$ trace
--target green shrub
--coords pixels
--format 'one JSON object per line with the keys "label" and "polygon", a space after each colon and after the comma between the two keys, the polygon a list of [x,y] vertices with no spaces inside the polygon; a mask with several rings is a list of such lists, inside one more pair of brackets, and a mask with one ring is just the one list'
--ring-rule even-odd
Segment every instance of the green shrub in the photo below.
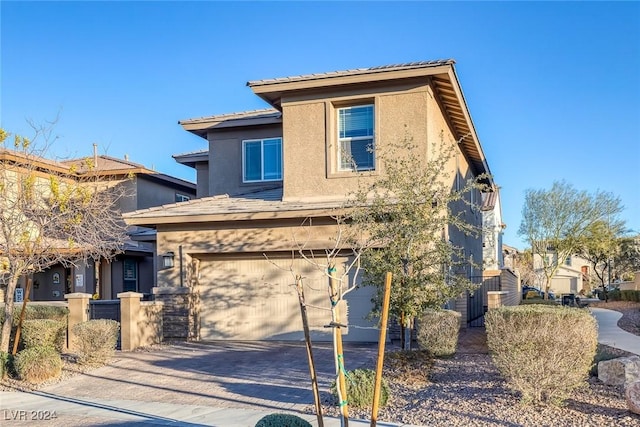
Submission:
{"label": "green shrub", "polygon": [[[29,303],[26,308],[24,320],[46,319],[62,321],[66,321],[69,311],[67,307],[59,305],[46,305]],[[23,304],[17,303],[14,308],[13,325],[17,327],[23,307]],[[0,322],[4,322],[4,303],[0,307]]]}
{"label": "green shrub", "polygon": [[485,315],[488,346],[494,363],[506,380],[510,388],[521,393],[523,402],[545,402],[559,404],[563,402],[572,390],[584,384],[588,376],[596,353],[597,339],[597,328],[595,319],[587,310],[567,307],[552,307],[535,304],[511,307],[502,307],[491,310]]}
{"label": "green shrub", "polygon": [[255,427],[312,427],[312,425],[307,421],[295,415],[291,414],[271,414],[266,416],[265,416],[258,421]]}
{"label": "green shrub", "polygon": [[620,290],[619,289],[615,289],[613,290],[608,292],[607,295],[608,299],[612,301],[618,301],[622,300],[622,294]]}
{"label": "green shrub", "polygon": [[457,346],[460,326],[461,313],[450,310],[441,310],[427,309],[423,314],[418,321],[417,336],[417,341],[420,348],[428,351],[435,356],[450,356],[455,354]]}
{"label": "green shrub", "polygon": [[622,290],[621,293],[621,298],[623,301],[627,301],[640,302],[640,291],[632,290]]}
{"label": "green shrub", "polygon": [[[26,308],[24,320],[47,319],[61,321],[66,323],[69,311],[67,307],[58,305],[44,305],[31,303],[26,305]],[[12,327],[9,348],[13,348],[16,329],[19,322],[20,316],[23,308],[23,304],[19,303],[15,305],[13,316]],[[0,324],[4,322],[4,304],[0,304]]]}
{"label": "green shrub", "polygon": [[[347,372],[346,379],[347,401],[349,405],[359,408],[366,408],[371,407],[373,400],[375,384],[375,371],[368,369],[356,369]],[[388,384],[382,377],[379,401],[381,407],[386,405],[390,395],[390,390]],[[335,380],[331,386],[331,392],[337,400],[338,396]]]}
{"label": "green shrub", "polygon": [[28,348],[20,352],[15,356],[14,363],[15,370],[21,379],[31,383],[37,384],[52,378],[58,377],[62,370],[62,362],[61,357],[54,347],[50,346],[41,346]]}
{"label": "green shrub", "polygon": [[21,339],[25,348],[40,346],[53,346],[57,351],[61,352],[65,344],[66,332],[66,323],[58,320],[40,319],[24,320],[21,332]]}
{"label": "green shrub", "polygon": [[117,321],[108,319],[98,319],[80,323],[73,326],[73,333],[76,337],[75,346],[79,364],[104,364],[113,356],[117,343],[120,325]]}
{"label": "green shrub", "polygon": [[13,356],[8,352],[0,352],[0,378],[7,376],[13,372],[13,361],[14,363]]}

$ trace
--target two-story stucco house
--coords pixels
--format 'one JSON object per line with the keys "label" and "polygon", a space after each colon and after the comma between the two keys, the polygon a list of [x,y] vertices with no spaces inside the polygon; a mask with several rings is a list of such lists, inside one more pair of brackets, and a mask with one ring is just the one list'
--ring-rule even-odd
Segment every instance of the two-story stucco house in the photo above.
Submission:
{"label": "two-story stucco house", "polygon": [[[174,156],[177,161],[197,169],[197,199],[178,205],[133,212],[124,216],[128,224],[154,227],[157,231],[159,254],[174,254],[174,267],[159,270],[155,297],[165,302],[165,337],[184,337],[204,339],[267,340],[302,339],[297,295],[291,286],[297,273],[303,276],[313,338],[330,340],[328,311],[327,275],[296,253],[302,241],[305,250],[321,255],[335,245],[336,223],[333,212],[344,205],[348,193],[357,189],[360,182],[375,179],[385,173],[377,154],[391,143],[400,143],[408,133],[427,156],[431,145],[445,141],[459,142],[457,155],[450,163],[453,189],[457,182],[490,172],[451,60],[394,65],[247,82],[250,89],[269,104],[269,109],[212,116],[179,121],[183,128],[207,140],[207,149]],[[371,320],[365,319],[371,308],[372,288],[364,287],[348,295],[348,326],[344,339],[351,341],[377,341],[378,333]],[[479,262],[482,258],[482,238],[444,229],[449,241],[465,248],[465,255]],[[482,219],[479,209],[467,209],[466,218],[480,227]],[[449,304],[466,316],[466,295]],[[338,269],[344,269],[350,258],[348,252],[338,259]],[[479,203],[482,195],[470,194]],[[472,268],[462,274],[473,275]]]}

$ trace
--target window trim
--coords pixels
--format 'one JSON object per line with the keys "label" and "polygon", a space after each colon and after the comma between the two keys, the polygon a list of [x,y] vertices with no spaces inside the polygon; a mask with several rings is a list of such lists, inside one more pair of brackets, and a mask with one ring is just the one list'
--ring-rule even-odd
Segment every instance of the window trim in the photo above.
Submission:
{"label": "window trim", "polygon": [[[242,163],[241,167],[242,183],[252,184],[250,183],[273,182],[278,182],[283,180],[283,157],[282,136],[273,136],[275,137],[270,137],[250,139],[242,140]],[[275,179],[264,179],[265,172],[264,155],[264,143],[268,140],[279,140],[280,144],[280,177]],[[246,169],[246,149],[247,143],[254,143],[256,142],[260,142],[260,153],[261,179],[255,180],[247,180],[245,175]]]}
{"label": "window trim", "polygon": [[[334,106],[336,148],[335,153],[336,158],[335,160],[334,171],[337,173],[350,173],[373,172],[377,170],[376,147],[376,111],[375,102],[368,100],[365,102]],[[372,126],[373,132],[371,136],[366,136],[342,138],[340,136],[340,112],[344,110],[361,107],[372,107]],[[373,157],[373,164],[371,168],[361,168],[351,166],[347,168],[343,168],[342,163],[342,151],[343,142],[348,140],[349,142],[356,141],[371,140],[373,149],[372,155]]]}

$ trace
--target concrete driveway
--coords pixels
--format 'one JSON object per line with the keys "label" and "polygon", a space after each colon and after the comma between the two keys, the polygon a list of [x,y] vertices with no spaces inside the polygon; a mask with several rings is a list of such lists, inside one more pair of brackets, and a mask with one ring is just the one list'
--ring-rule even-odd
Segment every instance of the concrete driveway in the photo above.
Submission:
{"label": "concrete driveway", "polygon": [[[141,412],[150,407],[187,405],[191,408],[202,407],[262,411],[269,413],[283,411],[302,411],[313,404],[306,350],[304,343],[278,342],[221,342],[217,343],[178,343],[162,346],[149,350],[130,352],[118,352],[116,358],[108,365],[44,388],[39,391],[50,400],[80,402],[112,402],[125,401],[129,407]],[[324,398],[328,395],[328,389],[334,375],[333,352],[331,343],[314,343],[314,355],[320,390]],[[344,352],[346,368],[350,370],[365,366],[374,368],[378,344],[345,344]],[[98,420],[76,418],[63,416],[54,425],[99,425]]]}

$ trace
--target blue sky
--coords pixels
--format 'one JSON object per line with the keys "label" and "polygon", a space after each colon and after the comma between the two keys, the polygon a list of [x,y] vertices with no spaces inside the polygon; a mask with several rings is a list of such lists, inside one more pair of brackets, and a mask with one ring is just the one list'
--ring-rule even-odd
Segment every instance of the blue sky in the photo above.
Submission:
{"label": "blue sky", "polygon": [[501,186],[506,243],[521,248],[525,247],[517,233],[526,188],[550,188],[554,180],[564,179],[579,189],[609,191],[620,197],[626,208],[622,215],[629,227],[640,233],[640,2],[17,2],[1,1],[0,127],[29,136],[28,119],[40,125],[57,118],[54,131],[58,138],[49,151],[51,157],[77,157],[90,155],[96,142],[101,154],[128,158],[158,171],[194,181],[194,170],[175,163],[171,155],[206,148],[206,141],[185,132],[177,120],[267,107],[244,83],[250,80],[425,60],[455,58],[456,69],[477,131],[496,182]]}

